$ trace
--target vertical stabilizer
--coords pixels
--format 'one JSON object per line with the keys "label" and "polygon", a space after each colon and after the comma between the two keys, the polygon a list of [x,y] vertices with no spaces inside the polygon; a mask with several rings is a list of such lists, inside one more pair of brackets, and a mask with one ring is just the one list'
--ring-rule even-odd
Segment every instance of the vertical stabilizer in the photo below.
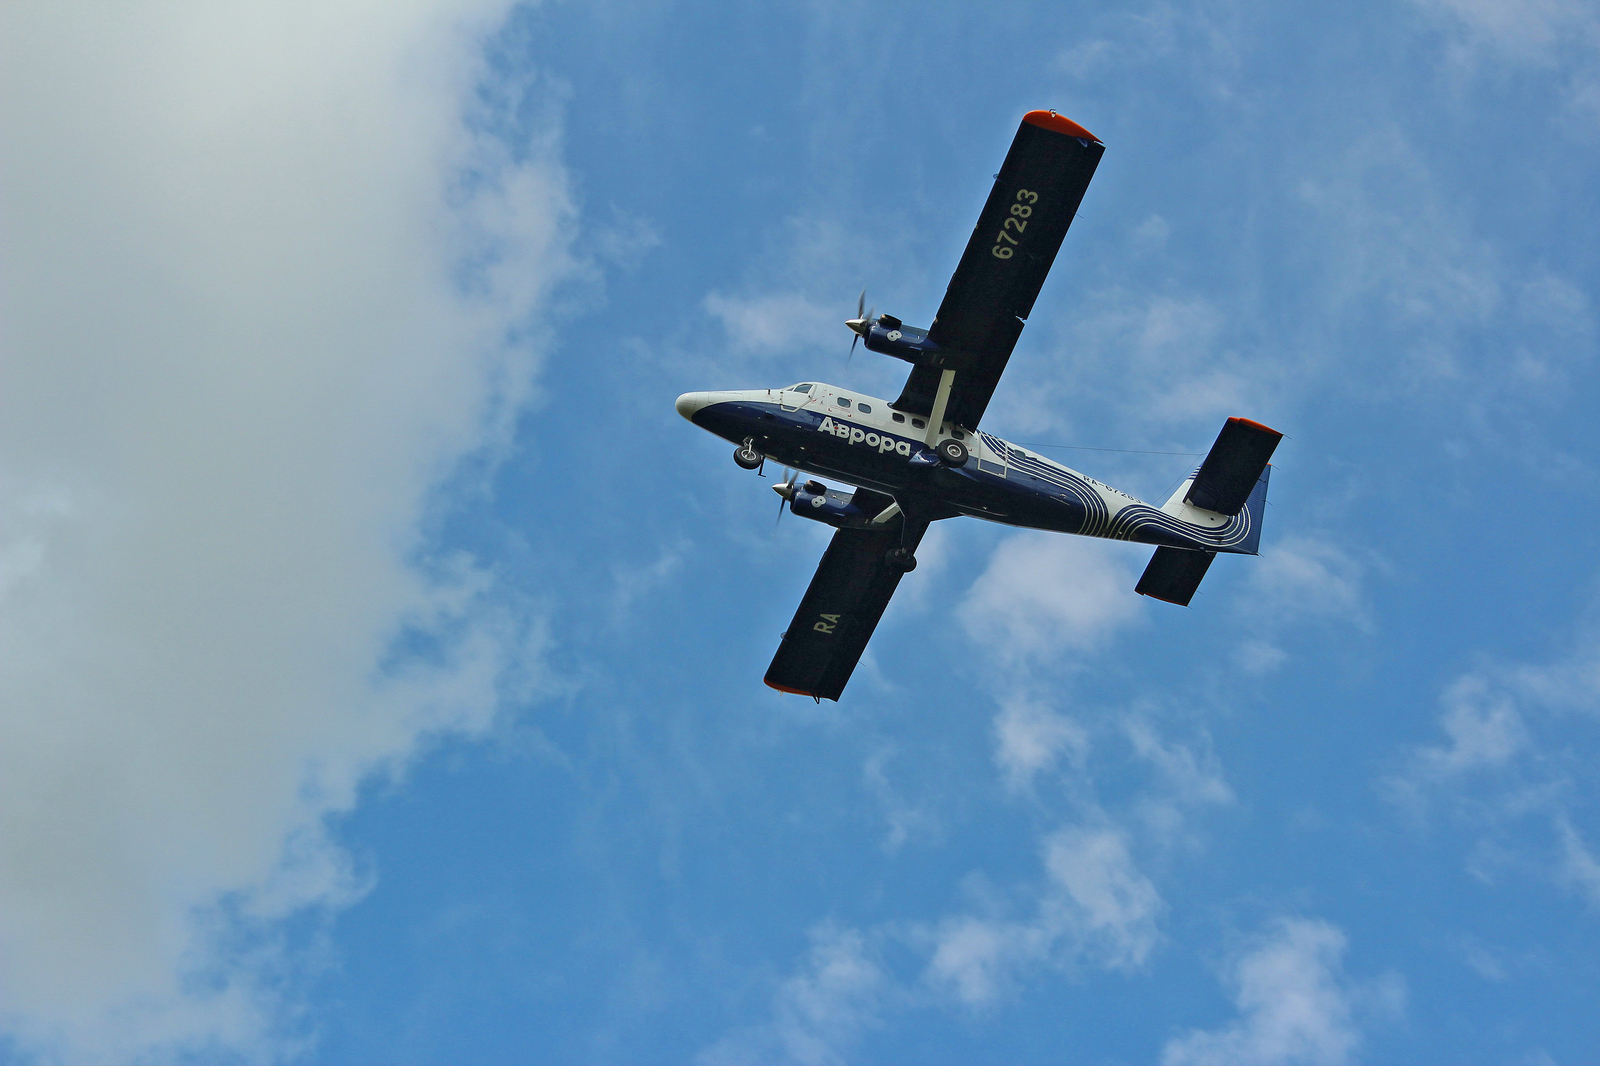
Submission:
{"label": "vertical stabilizer", "polygon": [[[1163,546],[1157,548],[1136,587],[1138,593],[1182,606],[1188,606],[1217,552]],[[1234,520],[1245,524],[1243,537],[1234,545],[1224,550],[1229,553],[1258,554],[1261,531],[1271,467],[1267,464],[1262,469],[1250,493]],[[1199,511],[1186,496],[1192,478],[1184,483],[1161,510],[1182,518]],[[1199,513],[1215,516],[1215,512],[1203,511]]]}

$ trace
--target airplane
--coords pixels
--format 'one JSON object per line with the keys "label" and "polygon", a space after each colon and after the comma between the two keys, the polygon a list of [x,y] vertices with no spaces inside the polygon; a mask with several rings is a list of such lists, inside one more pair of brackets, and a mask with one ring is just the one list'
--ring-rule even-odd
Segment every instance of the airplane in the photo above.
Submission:
{"label": "airplane", "polygon": [[[768,458],[796,471],[785,483],[772,485],[792,513],[833,526],[836,531],[763,679],[776,691],[838,701],[901,579],[916,567],[915,551],[932,521],[964,515],[1016,526],[1156,545],[1135,592],[1187,607],[1217,553],[1257,555],[1272,456],[1282,434],[1247,418],[1229,418],[1200,465],[1159,508],[977,428],[1105,149],[1093,133],[1050,109],[1025,114],[933,321],[927,329],[912,328],[890,314],[863,313],[864,293],[849,327],[866,349],[906,361],[913,367],[900,396],[892,402],[817,380],[778,389],[694,392],[678,396],[675,409],[689,421],[737,445],[733,460],[744,470],[758,470]],[[829,487],[802,471],[858,487],[851,493]]]}

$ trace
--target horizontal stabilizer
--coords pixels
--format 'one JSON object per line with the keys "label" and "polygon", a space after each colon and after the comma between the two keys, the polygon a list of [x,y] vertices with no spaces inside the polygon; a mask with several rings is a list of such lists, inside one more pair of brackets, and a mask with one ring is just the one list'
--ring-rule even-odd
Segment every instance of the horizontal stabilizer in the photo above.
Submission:
{"label": "horizontal stabilizer", "polygon": [[1136,587],[1136,593],[1187,607],[1215,557],[1216,552],[1191,550],[1163,546],[1157,548]]}
{"label": "horizontal stabilizer", "polygon": [[1190,486],[1185,502],[1197,507],[1230,516],[1237,515],[1247,502],[1282,437],[1281,433],[1250,420],[1236,417],[1228,419]]}

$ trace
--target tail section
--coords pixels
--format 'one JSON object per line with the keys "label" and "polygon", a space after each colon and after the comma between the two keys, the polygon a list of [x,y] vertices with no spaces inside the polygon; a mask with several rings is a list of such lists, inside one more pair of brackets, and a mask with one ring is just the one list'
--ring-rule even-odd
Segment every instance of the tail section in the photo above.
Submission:
{"label": "tail section", "polygon": [[1238,514],[1254,493],[1282,434],[1256,422],[1236,417],[1228,419],[1189,487],[1185,502],[1203,509],[1230,516]]}
{"label": "tail section", "polygon": [[[1180,519],[1213,528],[1226,517],[1243,526],[1241,537],[1222,550],[1232,553],[1257,554],[1271,468],[1268,462],[1283,434],[1246,419],[1230,417],[1200,468],[1178,488],[1160,510]],[[1217,552],[1164,546],[1157,549],[1135,589],[1138,593],[1187,607]]]}
{"label": "tail section", "polygon": [[1162,546],[1157,548],[1151,560],[1136,586],[1137,593],[1182,606],[1188,605],[1215,556],[1215,552],[1182,549]]}
{"label": "tail section", "polygon": [[1266,464],[1262,469],[1240,513],[1240,517],[1249,522],[1245,536],[1232,551],[1243,554],[1259,555],[1259,544],[1264,517],[1264,513],[1269,479],[1272,467]]}

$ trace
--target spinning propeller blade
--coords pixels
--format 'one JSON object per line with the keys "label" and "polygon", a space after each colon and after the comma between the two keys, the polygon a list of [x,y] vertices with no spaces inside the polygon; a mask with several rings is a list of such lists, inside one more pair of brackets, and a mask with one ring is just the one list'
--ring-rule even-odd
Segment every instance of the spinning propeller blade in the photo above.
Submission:
{"label": "spinning propeller blade", "polygon": [[875,307],[870,311],[865,311],[865,289],[858,297],[858,306],[855,319],[847,320],[846,325],[856,334],[847,357],[847,364],[852,357],[857,342],[868,335],[875,311]]}
{"label": "spinning propeller blade", "polygon": [[789,468],[785,465],[784,469],[786,478],[786,482],[770,486],[780,497],[779,509],[774,526],[775,531],[781,520],[786,506],[793,498],[800,471],[796,469],[791,475]]}

